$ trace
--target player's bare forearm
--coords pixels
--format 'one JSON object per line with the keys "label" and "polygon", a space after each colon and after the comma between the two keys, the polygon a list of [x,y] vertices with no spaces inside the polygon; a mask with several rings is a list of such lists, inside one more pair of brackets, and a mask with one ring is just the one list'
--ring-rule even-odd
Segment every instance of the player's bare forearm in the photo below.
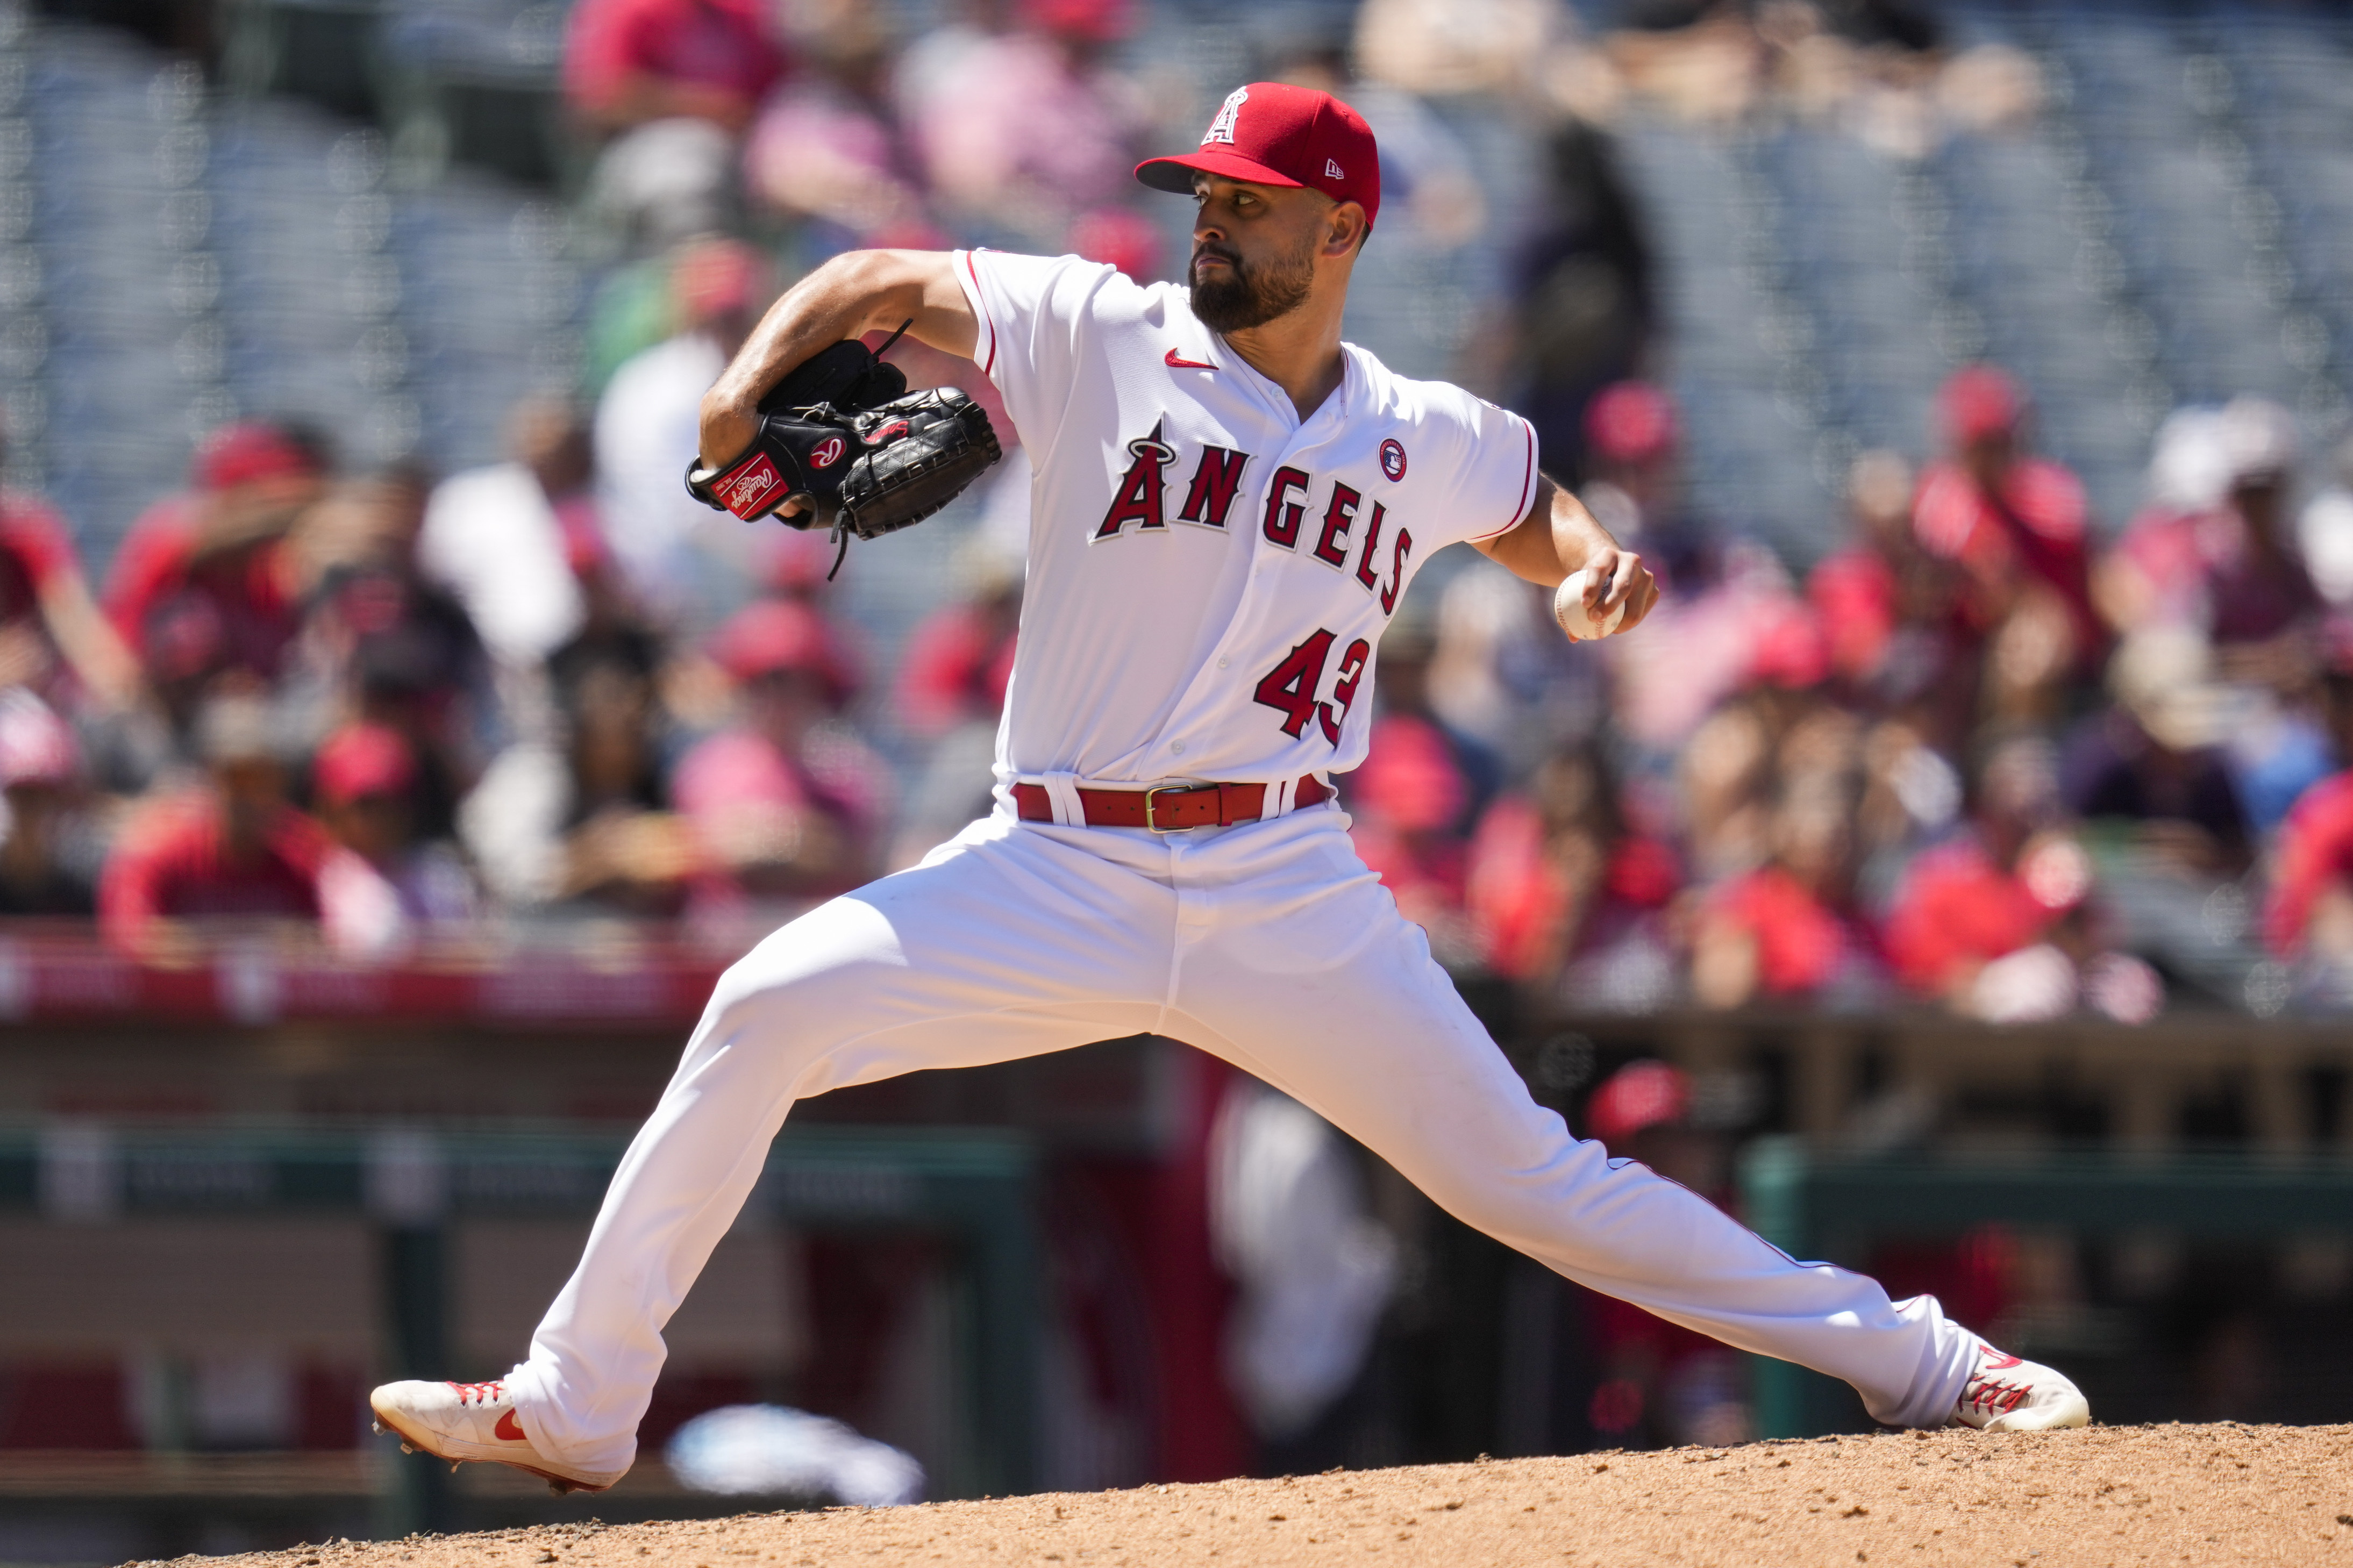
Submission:
{"label": "player's bare forearm", "polygon": [[1574,572],[1597,565],[1596,556],[1618,550],[1617,542],[1573,494],[1556,486],[1548,477],[1539,476],[1537,492],[1526,516],[1514,528],[1492,539],[1475,542],[1474,547],[1525,579],[1547,587],[1556,586]]}
{"label": "player's bare forearm", "polygon": [[950,253],[902,250],[845,252],[815,269],[775,301],[702,402],[700,454],[705,467],[725,464],[749,447],[756,432],[755,416],[758,400],[800,363],[834,342],[874,331],[892,331],[910,321],[909,335],[938,350],[969,359],[977,340],[977,323],[955,279]]}
{"label": "player's bare forearm", "polygon": [[1621,546],[1573,494],[1540,476],[1538,492],[1526,517],[1508,532],[1473,546],[1520,577],[1546,587],[1556,587],[1578,570],[1591,571],[1595,583],[1587,601],[1598,620],[1620,605],[1626,607],[1620,632],[1640,624],[1658,600],[1660,587],[1637,553]]}

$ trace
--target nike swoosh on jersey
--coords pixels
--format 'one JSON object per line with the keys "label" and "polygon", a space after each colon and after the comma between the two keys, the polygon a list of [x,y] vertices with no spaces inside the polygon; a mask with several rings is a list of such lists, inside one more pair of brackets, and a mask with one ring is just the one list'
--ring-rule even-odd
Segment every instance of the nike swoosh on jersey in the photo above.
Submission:
{"label": "nike swoosh on jersey", "polygon": [[1164,363],[1170,368],[1185,368],[1217,369],[1215,365],[1209,363],[1194,361],[1181,357],[1176,350],[1172,347],[1166,352]]}

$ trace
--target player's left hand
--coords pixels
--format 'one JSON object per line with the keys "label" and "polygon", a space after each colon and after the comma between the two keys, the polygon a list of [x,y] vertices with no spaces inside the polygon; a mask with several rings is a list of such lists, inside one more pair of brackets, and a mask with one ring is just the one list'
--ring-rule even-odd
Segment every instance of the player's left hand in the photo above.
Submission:
{"label": "player's left hand", "polygon": [[1599,545],[1588,554],[1583,567],[1591,573],[1598,588],[1588,599],[1588,612],[1596,621],[1606,621],[1615,607],[1622,604],[1626,612],[1614,635],[1621,635],[1640,625],[1658,601],[1660,591],[1656,579],[1636,552],[1613,545]]}

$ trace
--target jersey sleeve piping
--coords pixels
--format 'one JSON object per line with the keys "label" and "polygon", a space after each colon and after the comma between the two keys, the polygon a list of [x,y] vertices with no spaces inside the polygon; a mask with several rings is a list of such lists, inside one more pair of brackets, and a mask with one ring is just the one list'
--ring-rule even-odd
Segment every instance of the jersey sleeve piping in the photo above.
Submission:
{"label": "jersey sleeve piping", "polygon": [[1525,466],[1520,502],[1511,516],[1502,525],[1483,533],[1470,536],[1470,542],[1482,542],[1498,537],[1526,519],[1535,498],[1540,476],[1535,465],[1535,444],[1533,426],[1514,415],[1514,422],[1520,425],[1526,440]]}
{"label": "jersey sleeve piping", "polygon": [[992,377],[997,348],[997,333],[983,289],[978,279],[972,249],[959,252],[963,276],[958,279],[976,316],[980,327],[981,340],[976,346],[976,358],[979,359],[983,374]]}

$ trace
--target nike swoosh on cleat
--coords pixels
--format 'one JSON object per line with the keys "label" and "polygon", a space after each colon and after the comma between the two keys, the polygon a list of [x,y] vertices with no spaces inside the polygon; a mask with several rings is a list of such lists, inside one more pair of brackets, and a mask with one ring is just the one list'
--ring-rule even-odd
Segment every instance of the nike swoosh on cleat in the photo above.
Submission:
{"label": "nike swoosh on cleat", "polygon": [[1991,1346],[1981,1347],[1986,1357],[1987,1368],[1992,1370],[2007,1369],[2021,1364],[2021,1358],[2015,1355],[2007,1355],[1995,1350]]}
{"label": "nike swoosh on cleat", "polygon": [[1166,352],[1163,363],[1171,368],[1185,368],[1217,369],[1215,365],[1209,363],[1194,361],[1181,357],[1176,350],[1172,347]]}
{"label": "nike swoosh on cleat", "polygon": [[493,1435],[501,1440],[526,1443],[530,1440],[520,1426],[515,1410],[510,1409],[502,1414],[493,1428]]}

